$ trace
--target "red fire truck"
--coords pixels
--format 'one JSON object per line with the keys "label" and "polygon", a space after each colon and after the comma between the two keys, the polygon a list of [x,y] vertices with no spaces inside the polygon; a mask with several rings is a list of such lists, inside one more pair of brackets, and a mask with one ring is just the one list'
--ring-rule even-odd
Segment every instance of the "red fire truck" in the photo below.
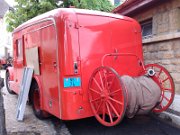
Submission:
{"label": "red fire truck", "polygon": [[[13,67],[8,68],[6,72],[6,78],[7,88],[10,93],[19,93],[19,88],[22,78],[23,69],[31,63],[36,68],[33,77],[29,94],[29,99],[32,104],[35,115],[41,119],[48,117],[49,114],[53,115],[63,120],[72,120],[95,116],[99,122],[106,126],[113,126],[120,122],[125,114],[128,102],[127,92],[123,84],[120,80],[120,76],[127,75],[133,77],[138,77],[144,75],[148,71],[153,79],[161,89],[161,99],[158,101],[159,109],[156,105],[155,112],[161,112],[167,109],[173,100],[174,92],[174,86],[172,78],[166,69],[158,65],[150,65],[144,66],[142,46],[141,31],[140,25],[134,20],[130,18],[118,15],[96,11],[77,9],[57,9],[34,18],[19,26],[13,33]],[[158,77],[162,74],[162,73],[168,76],[164,79]],[[167,97],[163,95],[167,90],[171,95]],[[165,88],[163,82],[168,82],[168,88]],[[30,53],[26,53],[33,49],[37,50]],[[168,103],[161,104],[165,99]],[[33,59],[30,63],[28,59]],[[146,70],[150,68],[152,70]]]}

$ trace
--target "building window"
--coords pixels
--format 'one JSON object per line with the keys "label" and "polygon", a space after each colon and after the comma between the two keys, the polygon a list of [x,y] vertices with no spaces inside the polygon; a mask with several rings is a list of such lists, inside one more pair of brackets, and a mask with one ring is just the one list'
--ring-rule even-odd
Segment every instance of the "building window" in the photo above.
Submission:
{"label": "building window", "polygon": [[18,59],[22,59],[23,57],[23,53],[22,50],[23,52],[22,45],[22,40],[20,39],[19,38],[16,42],[16,55]]}
{"label": "building window", "polygon": [[147,38],[152,37],[152,25],[153,27],[152,23],[152,19],[150,19],[141,23],[142,33],[143,38]]}

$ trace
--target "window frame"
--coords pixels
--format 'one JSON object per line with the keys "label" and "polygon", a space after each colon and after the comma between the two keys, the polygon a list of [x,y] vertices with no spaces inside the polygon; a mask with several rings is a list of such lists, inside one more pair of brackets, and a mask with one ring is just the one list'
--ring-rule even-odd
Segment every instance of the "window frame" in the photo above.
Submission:
{"label": "window frame", "polygon": [[18,61],[24,60],[23,59],[23,49],[22,38],[20,38],[16,40],[16,57]]}
{"label": "window frame", "polygon": [[[142,29],[142,37],[143,39],[151,38],[153,36],[153,21],[152,18],[148,19],[140,23]],[[145,32],[146,34],[144,34],[144,30],[148,30]],[[148,27],[150,27],[148,28]],[[149,29],[150,28],[150,29]]]}

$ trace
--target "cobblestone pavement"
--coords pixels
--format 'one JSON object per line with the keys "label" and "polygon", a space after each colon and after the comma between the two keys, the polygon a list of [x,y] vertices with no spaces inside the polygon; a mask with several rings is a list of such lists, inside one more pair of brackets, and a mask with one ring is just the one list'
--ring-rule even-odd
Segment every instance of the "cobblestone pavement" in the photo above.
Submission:
{"label": "cobblestone pavement", "polygon": [[[5,87],[4,87],[2,91],[2,92],[4,99],[5,116],[6,120],[6,129],[9,135],[46,135],[55,135],[56,133],[56,131],[52,122],[50,119],[44,120],[38,120],[33,113],[33,111],[30,105],[26,105],[26,108],[24,117],[24,121],[20,122],[19,123],[16,119],[16,111],[17,99],[18,99],[17,95],[12,95],[8,93]],[[4,76],[4,71],[0,71],[2,75],[3,78]]]}

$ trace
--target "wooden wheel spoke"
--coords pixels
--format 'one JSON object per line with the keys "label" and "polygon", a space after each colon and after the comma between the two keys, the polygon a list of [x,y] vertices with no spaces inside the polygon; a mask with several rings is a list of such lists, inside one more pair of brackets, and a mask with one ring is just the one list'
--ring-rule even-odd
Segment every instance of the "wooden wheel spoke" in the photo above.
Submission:
{"label": "wooden wheel spoke", "polygon": [[100,97],[97,98],[92,100],[89,102],[94,102],[100,100],[102,98]]}
{"label": "wooden wheel spoke", "polygon": [[163,107],[163,105],[161,103],[159,104],[162,109]]}
{"label": "wooden wheel spoke", "polygon": [[98,113],[101,106],[103,102],[101,101],[96,110],[96,113]]}
{"label": "wooden wheel spoke", "polygon": [[173,90],[170,88],[163,88],[164,91],[168,91],[171,92]]}
{"label": "wooden wheel spoke", "polygon": [[169,102],[170,101],[165,95],[161,96]]}
{"label": "wooden wheel spoke", "polygon": [[110,97],[109,98],[109,99],[121,105],[123,105],[123,103],[117,100]]}
{"label": "wooden wheel spoke", "polygon": [[102,88],[103,90],[105,88],[104,85],[102,78],[102,76],[99,70],[98,74],[99,72],[99,77],[101,82]]}
{"label": "wooden wheel spoke", "polygon": [[90,90],[100,95],[101,95],[101,93],[94,89],[90,88],[89,87]]}
{"label": "wooden wheel spoke", "polygon": [[164,82],[168,80],[170,78],[168,77],[165,79],[161,81]]}
{"label": "wooden wheel spoke", "polygon": [[102,115],[104,122],[105,120],[105,114],[106,108],[104,103],[103,105],[103,117]]}
{"label": "wooden wheel spoke", "polygon": [[112,95],[119,92],[120,91],[122,91],[122,89],[117,89],[119,90],[116,90],[110,93],[110,95]]}
{"label": "wooden wheel spoke", "polygon": [[99,84],[95,78],[93,78],[94,81],[100,90],[101,91],[103,91]]}
{"label": "wooden wheel spoke", "polygon": [[157,78],[159,78],[162,72],[162,67],[157,75]]}
{"label": "wooden wheel spoke", "polygon": [[110,90],[111,88],[112,87],[116,77],[114,76],[109,87]]}
{"label": "wooden wheel spoke", "polygon": [[109,116],[111,123],[113,123],[112,115],[110,111],[109,105],[107,103],[106,101],[106,104],[105,102],[106,106]]}
{"label": "wooden wheel spoke", "polygon": [[110,101],[107,101],[107,102],[110,106],[118,118],[120,116],[115,108]]}
{"label": "wooden wheel spoke", "polygon": [[105,71],[103,71],[104,77],[105,87],[107,90],[108,87],[107,76]]}

